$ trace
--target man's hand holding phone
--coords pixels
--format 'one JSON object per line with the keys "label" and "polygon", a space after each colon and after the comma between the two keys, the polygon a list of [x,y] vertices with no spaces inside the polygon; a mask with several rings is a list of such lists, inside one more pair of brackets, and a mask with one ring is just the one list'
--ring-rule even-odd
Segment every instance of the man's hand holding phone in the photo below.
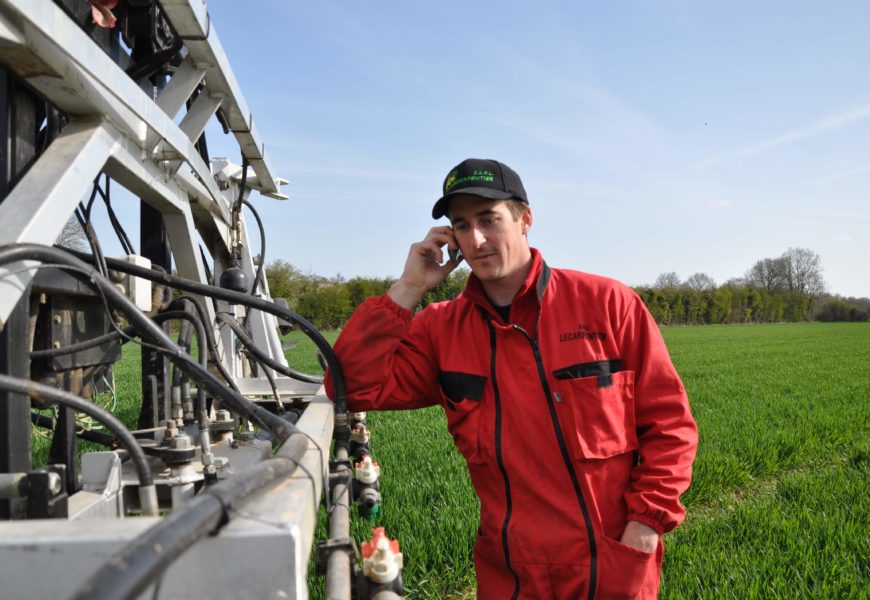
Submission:
{"label": "man's hand holding phone", "polygon": [[[438,286],[461,262],[462,256],[452,228],[447,226],[433,227],[423,240],[412,245],[401,277],[390,289],[388,294],[394,302],[409,310],[418,305],[424,294]],[[443,250],[444,245],[447,249],[449,258],[445,261]]]}

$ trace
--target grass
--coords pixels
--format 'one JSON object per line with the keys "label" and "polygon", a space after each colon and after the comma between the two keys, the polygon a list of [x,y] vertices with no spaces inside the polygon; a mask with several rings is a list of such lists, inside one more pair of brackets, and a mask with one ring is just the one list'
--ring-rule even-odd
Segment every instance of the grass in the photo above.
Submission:
{"label": "grass", "polygon": [[[868,478],[870,467],[870,324],[794,324],[747,326],[711,326],[667,328],[663,331],[675,364],[686,385],[701,435],[693,485],[683,499],[690,515],[684,525],[665,537],[666,553],[661,598],[867,598],[870,551],[870,509]],[[355,521],[354,536],[363,540],[372,524],[385,526],[389,535],[400,539],[406,567],[403,575],[409,598],[424,599],[474,597],[474,581],[471,551],[479,509],[462,460],[453,446],[440,408],[419,411],[370,414],[373,451],[382,468],[384,514],[374,522]]]}
{"label": "grass", "polygon": [[[684,500],[689,516],[684,524],[665,538],[666,551],[661,598],[870,598],[870,472],[870,324],[813,324],[664,328],[663,333],[676,366],[686,386],[701,435],[693,482]],[[373,522],[354,516],[351,535],[359,541],[369,538],[372,526],[385,526],[388,536],[399,539],[405,559],[404,581],[409,599],[472,598],[475,590],[471,551],[478,520],[478,505],[463,461],[453,446],[440,407],[420,411],[369,414],[373,454],[382,467],[383,513]],[[138,398],[138,348],[129,344],[115,374],[120,398]],[[306,372],[320,373],[312,343],[295,331],[284,340],[301,342],[287,353],[293,367]],[[322,598],[322,581],[311,576],[311,598]],[[321,514],[318,537],[326,538],[325,515]],[[124,421],[135,421],[135,409],[125,408]],[[325,332],[330,343],[336,332]]]}

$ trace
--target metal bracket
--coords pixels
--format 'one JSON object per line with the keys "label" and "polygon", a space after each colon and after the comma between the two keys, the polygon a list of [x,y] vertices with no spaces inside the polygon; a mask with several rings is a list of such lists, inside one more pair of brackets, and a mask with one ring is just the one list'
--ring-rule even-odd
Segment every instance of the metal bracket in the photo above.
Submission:
{"label": "metal bracket", "polygon": [[328,561],[330,554],[337,551],[345,552],[348,556],[352,565],[358,561],[359,553],[355,541],[351,538],[339,538],[337,539],[327,540],[317,545],[315,552],[315,572],[319,575],[325,575]]}

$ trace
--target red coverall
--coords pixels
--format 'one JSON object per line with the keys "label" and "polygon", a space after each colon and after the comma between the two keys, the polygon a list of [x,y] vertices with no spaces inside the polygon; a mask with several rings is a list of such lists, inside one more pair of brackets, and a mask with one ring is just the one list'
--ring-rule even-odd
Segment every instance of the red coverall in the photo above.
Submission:
{"label": "red coverall", "polygon": [[[640,521],[662,534],[680,524],[685,513],[678,498],[689,486],[698,433],[682,386],[658,329],[641,300],[628,288],[610,279],[546,266],[533,248],[533,267],[510,307],[510,322],[505,325],[487,298],[479,280],[472,274],[465,290],[455,301],[430,305],[415,317],[385,295],[367,300],[355,312],[334,346],[346,379],[350,409],[354,411],[418,408],[441,403],[456,445],[465,458],[481,504],[481,521],[474,554],[479,599],[656,598],[664,547],[650,554],[618,542],[628,520]],[[327,376],[327,391],[332,394],[331,380]]]}

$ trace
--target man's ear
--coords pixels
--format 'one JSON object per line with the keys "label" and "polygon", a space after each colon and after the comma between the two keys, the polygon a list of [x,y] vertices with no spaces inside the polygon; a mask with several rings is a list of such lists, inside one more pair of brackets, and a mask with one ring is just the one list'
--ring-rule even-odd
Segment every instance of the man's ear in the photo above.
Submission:
{"label": "man's ear", "polygon": [[531,207],[527,207],[523,213],[520,218],[521,224],[521,228],[523,235],[527,235],[529,230],[531,227],[533,220],[532,212]]}

